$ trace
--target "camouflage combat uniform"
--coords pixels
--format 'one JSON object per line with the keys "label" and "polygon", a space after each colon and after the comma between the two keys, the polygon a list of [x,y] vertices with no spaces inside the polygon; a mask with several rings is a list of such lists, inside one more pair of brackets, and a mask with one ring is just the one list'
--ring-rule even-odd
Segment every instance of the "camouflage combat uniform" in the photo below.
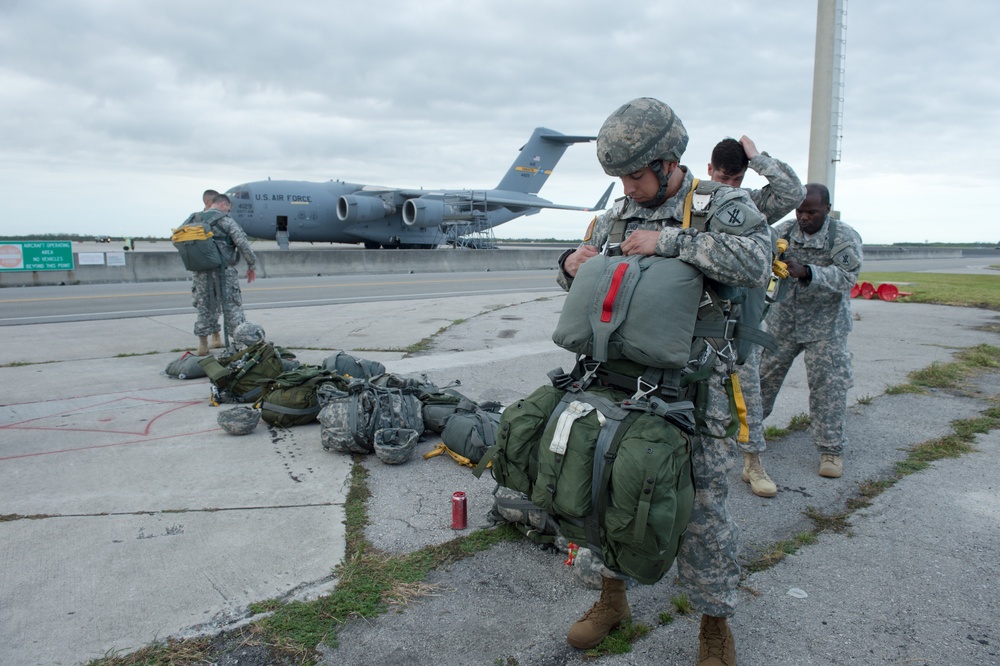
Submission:
{"label": "camouflage combat uniform", "polygon": [[786,221],[775,227],[780,236],[789,238],[789,246],[782,257],[810,266],[812,280],[794,280],[785,298],[772,306],[766,319],[768,330],[779,341],[778,351],[763,351],[760,370],[763,417],[770,415],[777,394],[794,359],[803,351],[808,381],[811,428],[814,441],[821,454],[841,455],[846,442],[844,430],[847,391],[853,384],[850,353],[847,348],[847,337],[853,326],[849,293],[858,276],[862,259],[862,240],[854,229],[838,220],[832,250],[828,237],[830,217],[813,237],[806,237],[795,220]]}
{"label": "camouflage combat uniform", "polygon": [[[693,511],[677,557],[679,575],[692,603],[700,612],[717,617],[728,617],[734,614],[740,569],[737,561],[738,529],[727,509],[728,477],[735,461],[733,439],[722,437],[730,421],[729,401],[723,383],[728,374],[726,364],[712,355],[714,372],[710,378],[706,428],[719,438],[691,436],[692,464],[696,491]],[[770,273],[770,236],[763,219],[745,193],[740,199],[745,216],[742,226],[727,233],[716,231],[700,232],[682,228],[684,200],[692,186],[693,176],[685,170],[681,190],[657,208],[640,207],[628,198],[619,199],[613,210],[596,217],[583,243],[600,248],[605,244],[612,224],[617,218],[629,220],[626,234],[637,229],[660,231],[655,253],[667,257],[677,257],[697,268],[708,277],[726,285],[754,287],[764,284]],[[569,288],[571,279],[560,269],[558,280],[565,290]]]}
{"label": "camouflage combat uniform", "polygon": [[[231,337],[238,326],[245,321],[238,273],[235,267],[241,254],[247,264],[248,270],[255,270],[256,258],[244,231],[231,217],[219,211],[210,211],[218,214],[213,223],[218,245],[228,265],[221,271],[197,271],[193,273],[193,304],[197,311],[197,317],[194,329],[195,336],[204,337],[220,331],[219,314],[223,314],[227,334]],[[221,275],[221,297],[216,294],[216,286]]]}
{"label": "camouflage combat uniform", "polygon": [[[773,225],[799,205],[807,194],[799,178],[789,165],[764,153],[760,153],[749,162],[749,168],[768,180],[768,184],[761,189],[747,191],[759,211],[764,214],[768,224]],[[744,453],[765,451],[766,447],[762,425],[763,417],[759,369],[762,347],[753,345],[750,353],[743,364],[737,366],[736,371],[739,379],[746,408],[749,438],[747,443],[737,441],[738,448]]]}

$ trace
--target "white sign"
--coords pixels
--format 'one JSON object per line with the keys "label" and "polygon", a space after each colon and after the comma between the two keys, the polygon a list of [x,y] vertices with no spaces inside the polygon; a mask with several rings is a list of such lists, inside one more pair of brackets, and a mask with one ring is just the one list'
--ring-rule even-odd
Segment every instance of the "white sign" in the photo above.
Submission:
{"label": "white sign", "polygon": [[77,254],[78,265],[105,265],[105,258],[104,253],[100,252],[86,253],[82,252]]}
{"label": "white sign", "polygon": [[125,256],[125,252],[107,252],[106,255],[106,262],[108,266],[126,266]]}

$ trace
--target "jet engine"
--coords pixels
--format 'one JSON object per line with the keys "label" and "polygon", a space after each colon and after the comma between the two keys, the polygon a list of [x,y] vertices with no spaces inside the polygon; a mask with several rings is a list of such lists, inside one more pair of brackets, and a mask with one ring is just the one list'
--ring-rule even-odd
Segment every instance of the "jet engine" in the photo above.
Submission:
{"label": "jet engine", "polygon": [[337,204],[337,215],[338,219],[345,222],[358,223],[377,221],[396,212],[396,207],[379,197],[371,196],[364,196],[347,195],[339,197]]}
{"label": "jet engine", "polygon": [[405,225],[412,227],[424,228],[438,226],[445,220],[455,220],[460,218],[456,216],[452,207],[439,199],[421,198],[409,199],[404,202],[402,212],[402,218]]}

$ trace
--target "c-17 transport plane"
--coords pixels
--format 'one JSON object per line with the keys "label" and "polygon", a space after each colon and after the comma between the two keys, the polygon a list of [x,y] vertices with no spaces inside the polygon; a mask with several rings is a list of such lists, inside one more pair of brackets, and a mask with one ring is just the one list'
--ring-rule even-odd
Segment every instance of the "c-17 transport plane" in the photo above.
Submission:
{"label": "c-17 transport plane", "polygon": [[536,128],[531,137],[496,188],[483,190],[444,190],[402,189],[347,183],[339,180],[316,182],[269,180],[237,185],[226,193],[232,201],[232,216],[251,237],[276,240],[281,248],[288,248],[288,241],[362,243],[367,249],[390,248],[434,248],[444,243],[461,244],[465,236],[482,232],[521,216],[537,214],[542,208],[587,211],[604,209],[611,194],[613,182],[594,206],[586,207],[553,204],[537,195],[569,144],[593,141],[596,137],[567,135],[545,128]]}

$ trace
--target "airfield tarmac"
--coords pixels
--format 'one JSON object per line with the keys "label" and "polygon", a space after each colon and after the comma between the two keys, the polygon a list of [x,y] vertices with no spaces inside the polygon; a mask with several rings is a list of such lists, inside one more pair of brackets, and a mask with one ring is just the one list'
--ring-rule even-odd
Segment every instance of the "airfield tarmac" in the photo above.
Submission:
{"label": "airfield tarmac", "polygon": [[[190,315],[8,327],[0,356],[0,491],[0,593],[0,664],[73,664],[159,639],[220,631],[250,620],[249,604],[266,599],[310,598],[335,586],[333,567],[343,555],[343,505],[350,459],[321,450],[317,424],[285,430],[260,427],[248,437],[229,437],[217,427],[205,380],[177,381],[159,374],[189,337]],[[778,566],[747,577],[734,627],[741,664],[998,664],[995,581],[1000,573],[1000,518],[995,500],[1000,476],[1000,442],[995,431],[978,436],[975,453],[906,478],[852,517],[849,534],[827,534]],[[771,501],[752,496],[733,470],[730,508],[741,527],[743,561],[811,526],[803,511],[840,512],[866,481],[888,477],[908,446],[948,433],[951,419],[976,417],[1000,390],[1000,376],[983,377],[976,394],[883,395],[885,387],[905,381],[907,372],[950,359],[955,350],[981,343],[998,344],[996,312],[855,300],[856,328],[850,340],[855,361],[845,478],[831,481],[815,475],[816,453],[802,432],[772,445],[766,462],[781,491]],[[390,371],[424,373],[441,385],[458,379],[469,397],[509,404],[545,381],[545,371],[573,360],[548,340],[564,294],[513,294],[254,311],[272,339],[313,363],[340,347],[385,362]],[[522,541],[501,546],[432,574],[433,594],[367,622],[348,623],[338,632],[339,648],[325,653],[329,664],[577,664],[582,657],[564,643],[565,630],[596,597],[561,560]],[[390,467],[369,456],[369,540],[378,548],[399,554],[450,540],[450,496],[455,489],[468,492],[470,528],[484,527],[494,485],[442,457]],[[608,664],[694,663],[697,627],[687,617],[665,626],[656,619],[677,593],[670,575],[658,584],[630,591],[634,617],[654,628],[628,655],[602,658]],[[804,373],[796,366],[768,423],[780,425],[807,409]],[[432,347],[415,356],[381,350],[400,349],[430,336]],[[18,360],[47,347],[53,362],[18,366]],[[429,450],[437,440],[424,438],[417,453]],[[808,594],[804,599],[786,594],[794,587]]]}

